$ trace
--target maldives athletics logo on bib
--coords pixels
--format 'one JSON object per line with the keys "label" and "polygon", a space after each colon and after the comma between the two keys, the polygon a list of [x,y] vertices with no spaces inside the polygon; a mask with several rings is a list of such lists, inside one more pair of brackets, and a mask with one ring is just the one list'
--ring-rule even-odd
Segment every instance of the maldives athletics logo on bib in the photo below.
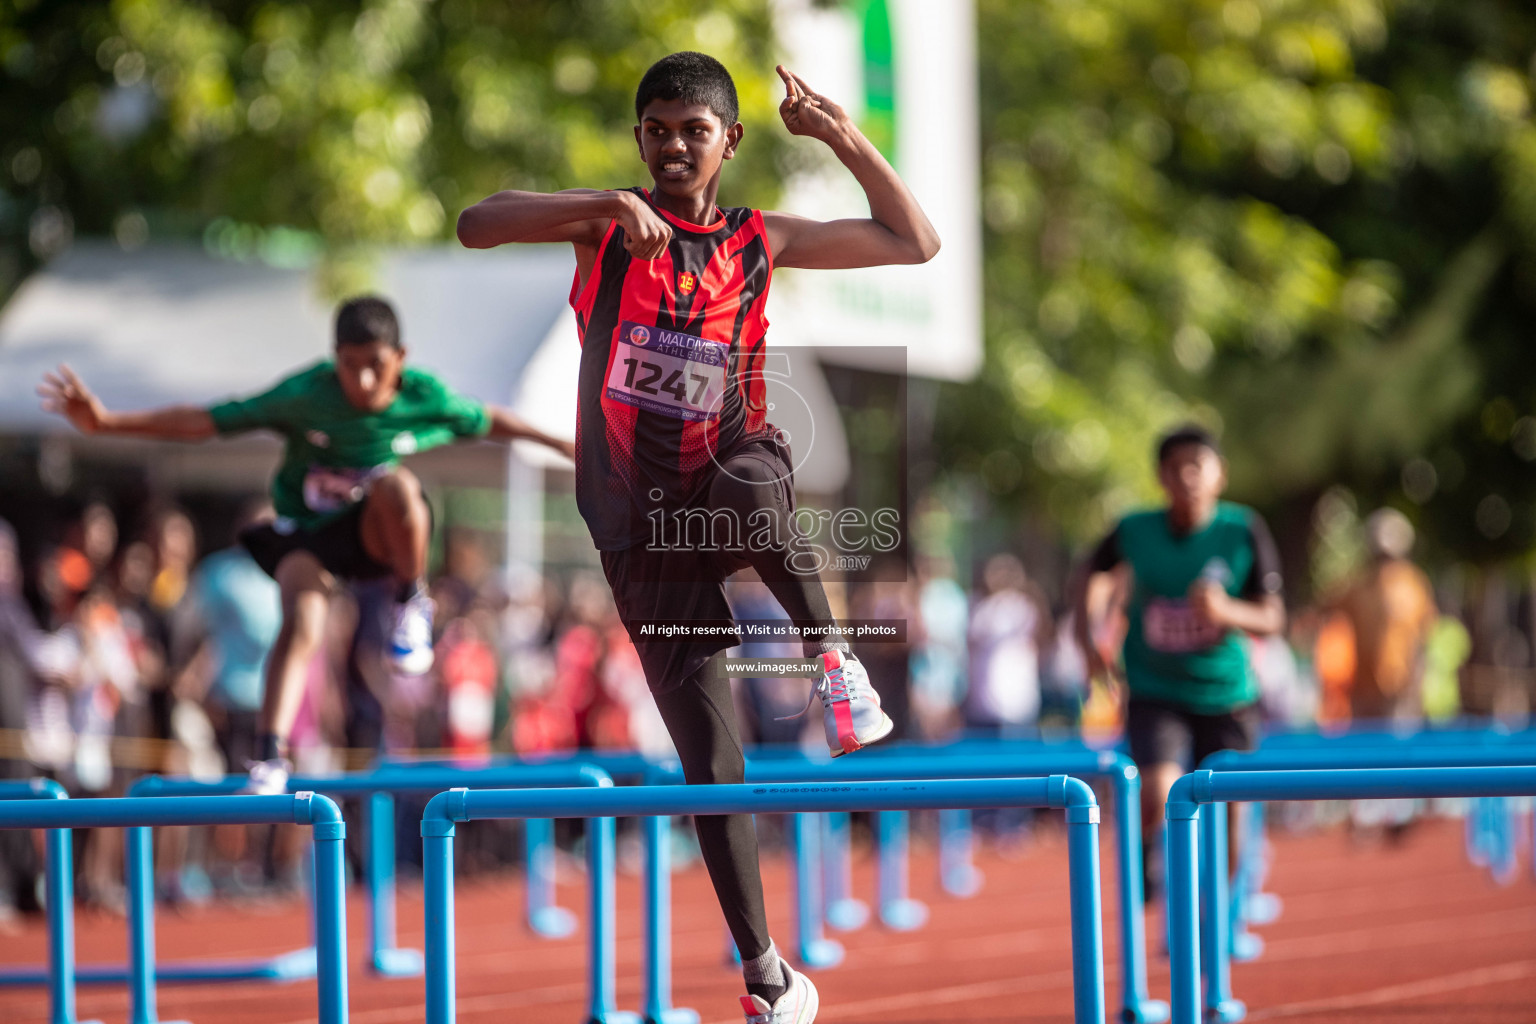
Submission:
{"label": "maldives athletics logo on bib", "polygon": [[651,337],[650,332],[646,327],[639,325],[633,325],[628,333],[628,339],[631,344],[643,347],[649,343]]}
{"label": "maldives athletics logo on bib", "polygon": [[697,285],[697,277],[693,272],[683,271],[677,275],[677,291],[683,295],[690,295],[695,289]]}

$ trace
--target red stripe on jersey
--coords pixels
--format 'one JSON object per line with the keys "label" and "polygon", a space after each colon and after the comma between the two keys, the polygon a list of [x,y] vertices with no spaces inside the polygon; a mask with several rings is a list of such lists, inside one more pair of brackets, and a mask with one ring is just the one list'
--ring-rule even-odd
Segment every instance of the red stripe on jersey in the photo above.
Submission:
{"label": "red stripe on jersey", "polygon": [[[588,281],[571,289],[583,346],[579,399],[578,503],[600,549],[622,548],[645,538],[647,510],[685,508],[712,478],[718,454],[728,455],[749,439],[770,435],[762,375],[767,320],[763,310],[773,267],[760,212],[739,208],[722,210],[714,225],[690,225],[663,211],[656,211],[678,227],[663,256],[651,261],[634,259],[623,250],[624,232],[615,222],[609,224]],[[611,395],[606,384],[620,359],[649,360],[619,334],[626,321],[700,338],[727,346],[722,404],[706,417],[681,405],[648,399],[626,384]]]}

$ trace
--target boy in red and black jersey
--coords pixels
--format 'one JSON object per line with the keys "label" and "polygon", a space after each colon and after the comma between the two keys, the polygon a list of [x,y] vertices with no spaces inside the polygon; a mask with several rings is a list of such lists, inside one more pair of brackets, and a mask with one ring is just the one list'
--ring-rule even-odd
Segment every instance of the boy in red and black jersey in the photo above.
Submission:
{"label": "boy in red and black jersey", "polygon": [[[817,563],[793,524],[794,500],[787,438],[768,421],[763,372],[767,323],[764,307],[774,267],[849,268],[927,262],[939,249],[938,235],[902,180],[838,105],[780,66],[786,94],[779,111],[789,132],[825,142],[865,189],[871,216],[824,222],[771,211],[715,206],[722,164],[735,155],[743,134],[734,85],[725,67],[706,55],[684,51],[665,58],[648,70],[637,89],[635,139],[654,188],[496,193],[460,214],[457,233],[465,246],[485,248],[511,242],[570,242],[578,263],[571,295],[583,346],[578,388],[577,499],[690,783],[741,783],[745,764],[728,682],[705,664],[734,639],[666,641],[641,633],[638,625],[658,620],[726,622],[732,617],[721,584],[730,573],[751,565],[796,624],[820,636],[834,622],[818,576],[799,568]],[[743,961],[748,994],[741,1000],[749,1021],[807,1024],[817,1013],[816,989],[780,959],[767,932],[751,817],[732,815],[695,818],[703,854]],[[862,668],[843,642],[808,642],[827,670],[819,684],[827,741],[835,757],[889,735],[892,726]],[[683,524],[703,520],[708,537],[692,537]]]}

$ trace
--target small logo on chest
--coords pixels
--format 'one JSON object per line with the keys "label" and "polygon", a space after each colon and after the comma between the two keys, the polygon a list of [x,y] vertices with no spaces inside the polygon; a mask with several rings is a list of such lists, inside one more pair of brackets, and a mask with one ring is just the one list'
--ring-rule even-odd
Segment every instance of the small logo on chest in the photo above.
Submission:
{"label": "small logo on chest", "polygon": [[687,271],[681,271],[677,276],[677,290],[680,295],[690,295],[695,291],[698,282],[695,274]]}

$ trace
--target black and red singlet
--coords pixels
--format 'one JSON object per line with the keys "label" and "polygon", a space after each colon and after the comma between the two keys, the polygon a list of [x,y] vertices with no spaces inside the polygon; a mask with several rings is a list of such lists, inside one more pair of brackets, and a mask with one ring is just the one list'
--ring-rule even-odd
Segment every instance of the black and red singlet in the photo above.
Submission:
{"label": "black and red singlet", "polygon": [[[773,436],[775,428],[767,422],[763,368],[767,323],[764,310],[773,263],[760,210],[723,208],[713,224],[701,226],[686,222],[650,204],[674,229],[665,255],[650,261],[632,258],[624,247],[625,233],[616,221],[610,223],[587,281],[574,279],[571,296],[583,348],[579,376],[576,482],[577,505],[599,550],[620,550],[650,537],[649,513],[687,508],[708,485],[718,463],[748,442]],[[630,190],[650,203],[648,190]]]}

